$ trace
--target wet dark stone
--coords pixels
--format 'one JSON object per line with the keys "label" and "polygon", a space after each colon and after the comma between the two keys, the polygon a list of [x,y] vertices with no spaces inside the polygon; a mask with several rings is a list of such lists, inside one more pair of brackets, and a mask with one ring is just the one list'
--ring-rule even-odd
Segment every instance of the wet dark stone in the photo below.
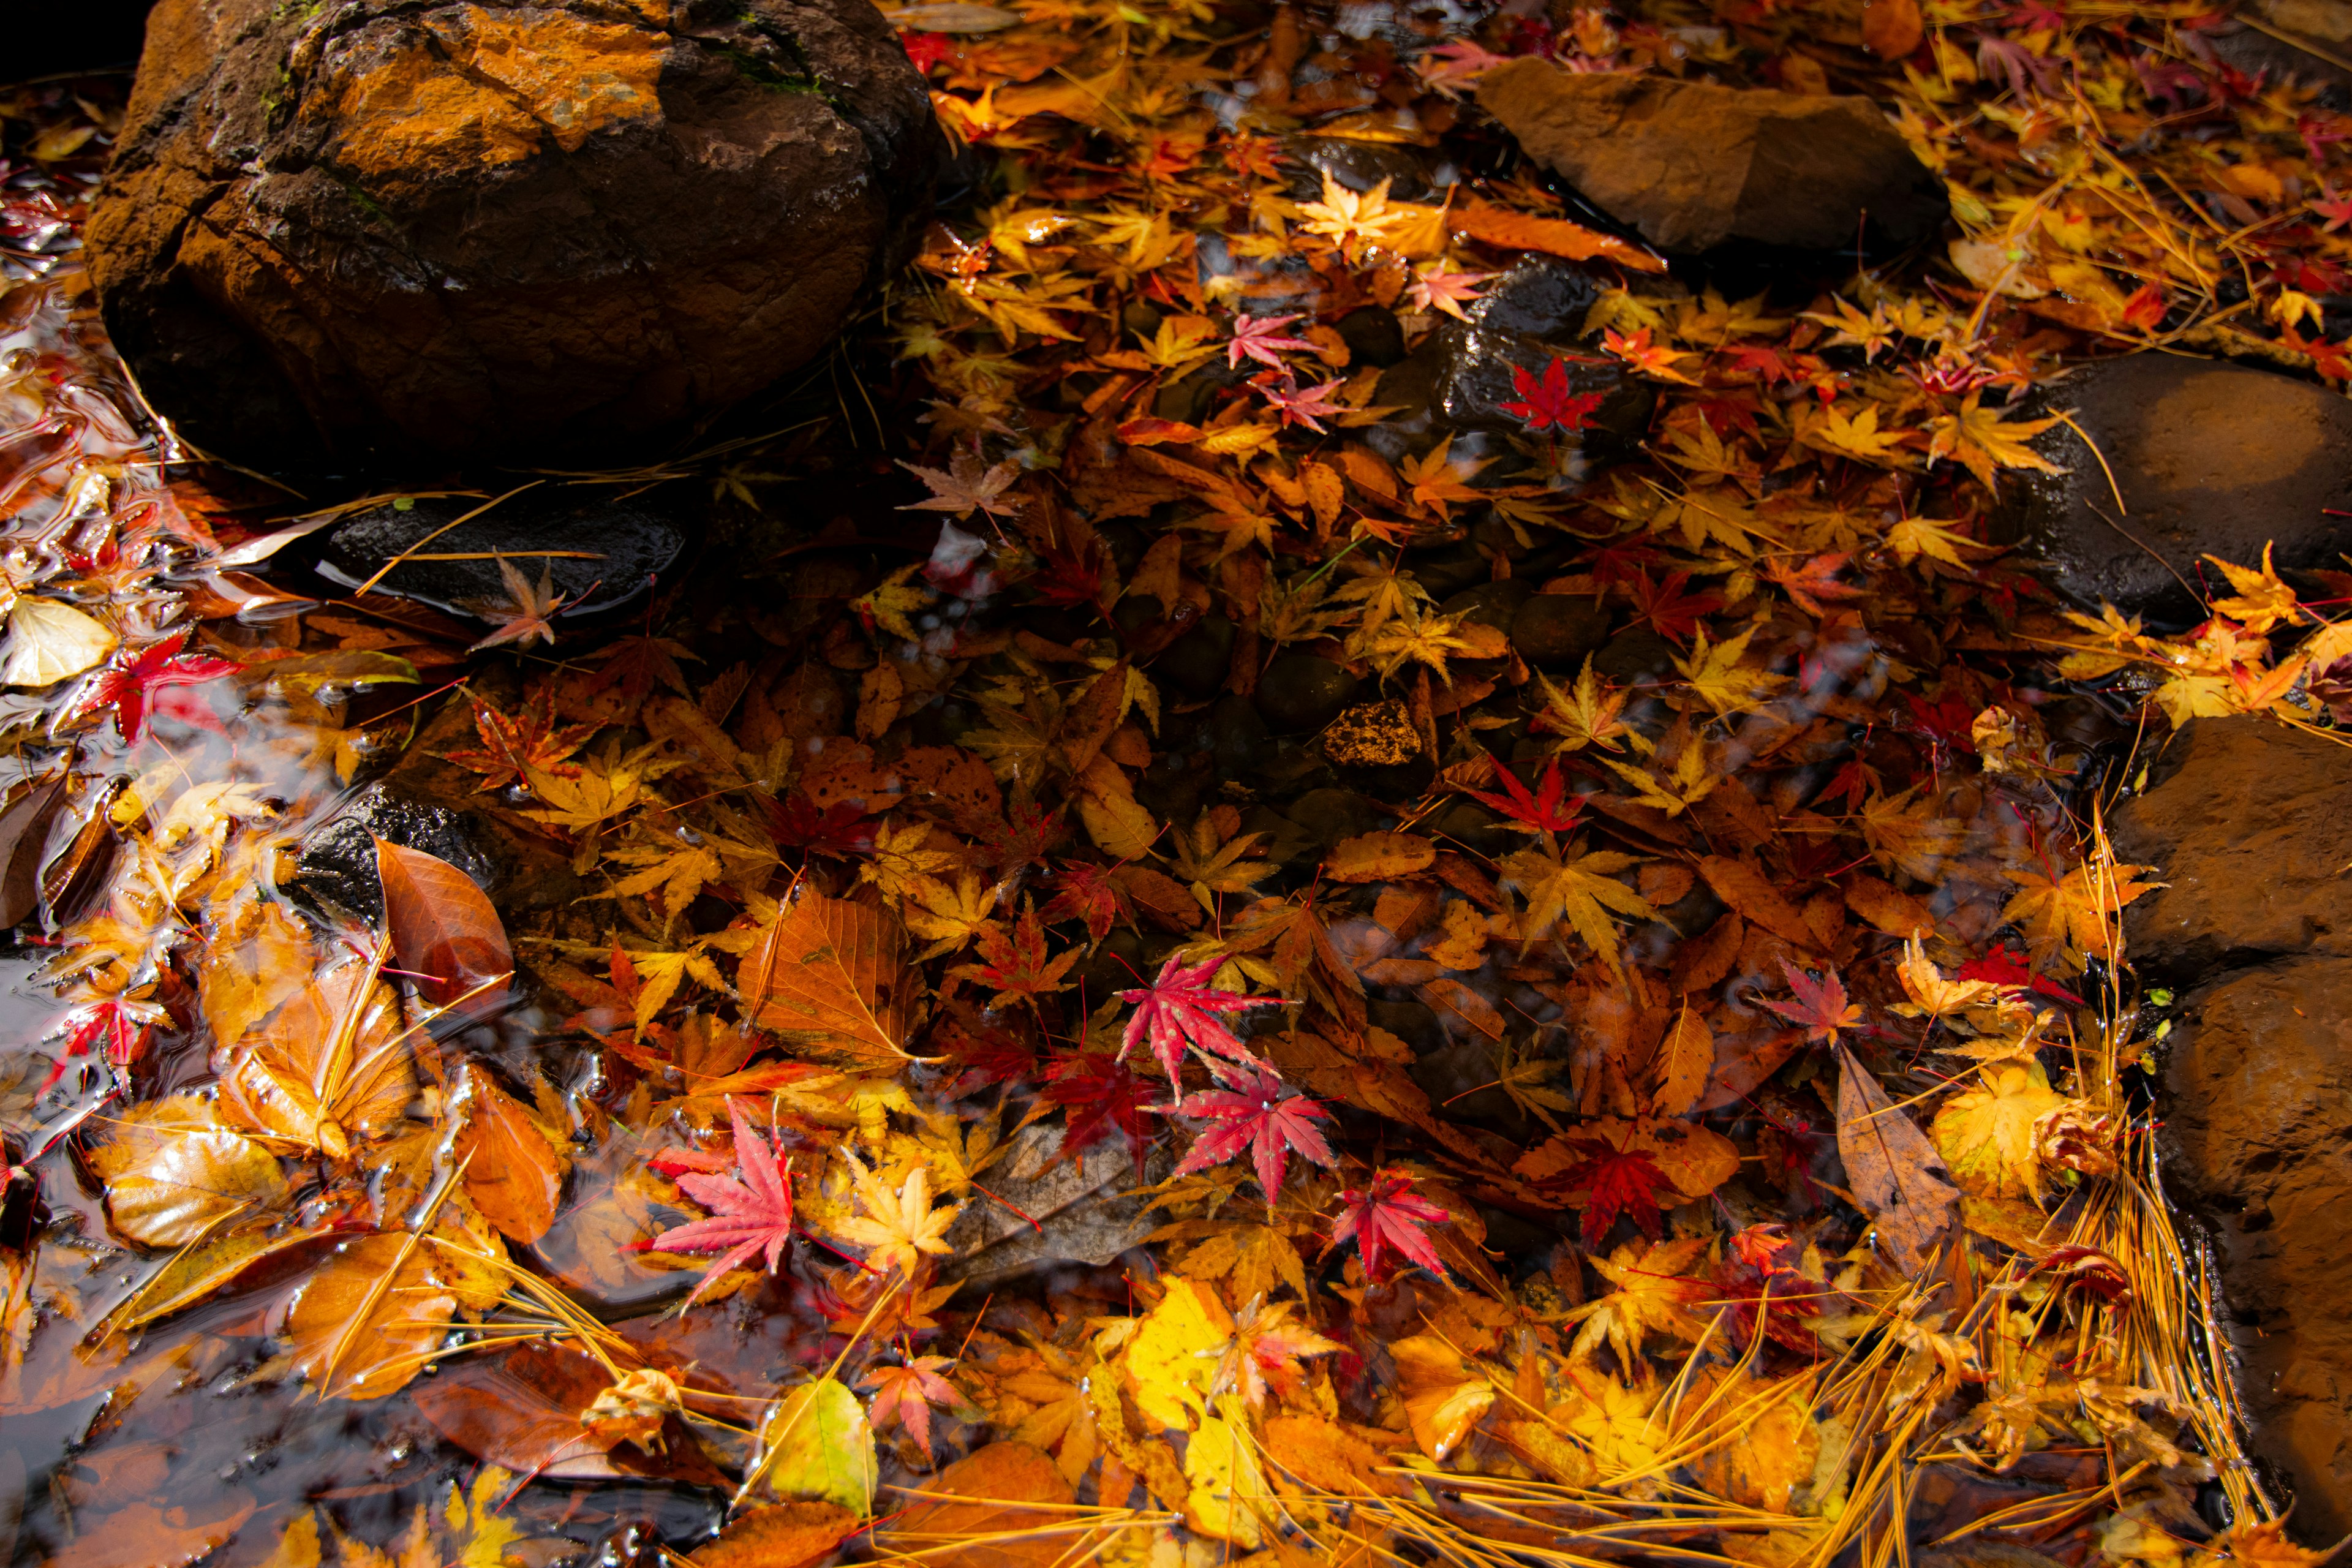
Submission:
{"label": "wet dark stone", "polygon": [[1210,615],[1198,621],[1191,630],[1176,639],[1151,663],[1150,673],[1155,679],[1168,681],[1191,699],[1205,699],[1214,695],[1226,680],[1236,631],[1233,621],[1222,615]]}
{"label": "wet dark stone", "polygon": [[1851,250],[1860,237],[1895,247],[1919,243],[1941,228],[1949,208],[1940,186],[1875,105],[1864,99],[1740,89],[1623,73],[1572,73],[1529,57],[1486,72],[1478,88],[1478,104],[1511,132],[1528,156],[1568,179],[1590,202],[1664,251],[1696,255],[1737,241],[1795,250]]}
{"label": "wet dark stone", "polygon": [[1517,614],[1533,594],[1535,584],[1523,578],[1512,578],[1469,587],[1444,599],[1439,605],[1440,614],[1461,616],[1465,622],[1488,626],[1508,633]]}
{"label": "wet dark stone", "polygon": [[1573,264],[1544,258],[1526,258],[1489,285],[1483,299],[1466,307],[1464,321],[1444,317],[1410,357],[1382,382],[1382,401],[1423,399],[1434,425],[1457,431],[1516,431],[1522,424],[1498,405],[1521,399],[1515,386],[1514,369],[1540,376],[1557,356],[1575,395],[1602,394],[1590,428],[1563,439],[1601,457],[1622,452],[1645,432],[1656,398],[1654,387],[1626,374],[1616,361],[1580,351],[1586,316],[1608,281]]}
{"label": "wet dark stone", "polygon": [[1593,667],[1597,675],[1622,685],[1657,679],[1671,672],[1679,651],[1669,640],[1649,627],[1638,626],[1621,631],[1593,656]]}
{"label": "wet dark stone", "polygon": [[1390,195],[1399,200],[1420,201],[1434,195],[1424,162],[1412,150],[1391,143],[1353,141],[1337,137],[1299,135],[1286,138],[1281,148],[1288,169],[1287,188],[1296,200],[1313,200],[1320,196],[1322,176],[1327,173],[1341,188],[1367,193],[1387,179]]}
{"label": "wet dark stone", "polygon": [[1271,730],[1277,733],[1295,733],[1318,730],[1331,721],[1355,693],[1360,682],[1339,664],[1314,655],[1292,654],[1276,658],[1259,679],[1255,704]]}
{"label": "wet dark stone", "polygon": [[1246,783],[1272,748],[1272,738],[1267,725],[1249,699],[1229,695],[1219,700],[1212,710],[1206,736],[1219,778]]}
{"label": "wet dark stone", "polygon": [[[591,490],[528,491],[427,541],[427,536],[483,503],[467,498],[417,499],[404,511],[391,502],[358,514],[331,532],[320,567],[322,574],[347,587],[363,583],[403,550],[419,549],[425,553],[514,552],[513,565],[535,587],[543,569],[566,604],[559,617],[598,613],[642,595],[652,578],[669,573],[684,551],[687,536],[667,503],[657,496],[616,501],[607,488]],[[498,560],[406,561],[384,575],[377,589],[458,614],[511,602]],[[532,551],[589,552],[596,558],[530,557]]]}
{"label": "wet dark stone", "polygon": [[[2190,625],[2204,614],[2187,584],[2200,584],[2200,554],[2210,553],[2241,564],[2259,564],[2265,542],[2275,542],[2275,562],[2282,571],[2336,565],[2338,553],[2352,545],[2352,519],[2326,513],[2352,511],[2352,404],[2315,384],[2235,364],[2149,353],[2085,367],[2036,389],[2032,408],[2066,409],[2104,456],[2105,466],[2062,423],[2032,440],[2032,447],[2066,474],[2003,474],[2004,501],[1992,519],[1996,542],[2020,545],[2039,561],[2042,575],[2063,595],[2088,607],[2103,600],[2158,623]],[[2110,471],[2126,506],[2119,517]],[[2203,581],[2221,585],[2208,565]]]}
{"label": "wet dark stone", "polygon": [[1402,325],[1392,312],[1377,305],[1367,305],[1347,313],[1337,321],[1335,329],[1350,352],[1352,364],[1366,364],[1386,368],[1404,359],[1406,351]]}
{"label": "wet dark stone", "polygon": [[2239,1366],[2238,1387],[2252,1426],[2250,1447],[2295,1493],[2291,1534],[2315,1546],[2352,1529],[2352,1322],[2339,1308],[2352,1291],[2352,889],[2342,870],[2352,859],[2352,752],[2264,718],[2193,720],[2152,764],[2146,792],[2119,805],[2107,818],[2119,861],[2151,866],[2166,886],[2140,896],[2124,910],[2126,949],[2143,982],[2168,981],[2186,994],[2160,1048],[2159,1147],[2168,1191],[2196,1220],[2219,1256],[2220,1321]]}
{"label": "wet dark stone", "polygon": [[373,837],[433,855],[457,868],[487,890],[498,882],[499,866],[488,833],[467,813],[411,797],[380,783],[362,788],[299,843],[296,869],[287,890],[298,900],[331,915],[338,913],[373,924],[383,918],[383,895],[373,841]]}
{"label": "wet dark stone", "polygon": [[1522,602],[1508,628],[1514,647],[1527,663],[1547,670],[1580,668],[1586,656],[1595,653],[1609,638],[1610,620],[1607,613],[1586,595],[1536,595]]}

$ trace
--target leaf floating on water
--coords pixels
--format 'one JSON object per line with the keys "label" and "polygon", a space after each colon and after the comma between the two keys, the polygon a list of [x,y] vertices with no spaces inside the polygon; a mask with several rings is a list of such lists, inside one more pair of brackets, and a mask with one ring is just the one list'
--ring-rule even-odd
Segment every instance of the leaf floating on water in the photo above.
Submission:
{"label": "leaf floating on water", "polygon": [[730,1523],[716,1541],[689,1552],[685,1560],[702,1568],[806,1568],[827,1556],[861,1525],[861,1515],[838,1504],[823,1501],[798,1501],[751,1509]]}
{"label": "leaf floating on water", "polygon": [[306,984],[250,1037],[224,1079],[223,1115],[290,1152],[315,1152],[339,1163],[352,1157],[353,1137],[365,1138],[385,1131],[402,1118],[419,1089],[396,994],[379,974],[379,963],[352,961]]}
{"label": "leaf floating on water", "polygon": [[466,1120],[455,1150],[466,1163],[463,1186],[476,1208],[500,1232],[521,1246],[535,1243],[550,1230],[557,1211],[569,1163],[527,1109],[491,1079],[479,1067],[470,1064],[462,1069],[453,1109],[461,1109]]}
{"label": "leaf floating on water", "polygon": [[1927,1265],[1927,1250],[1959,1216],[1959,1193],[1934,1146],[1906,1114],[1894,1106],[1874,1077],[1841,1045],[1835,1047],[1840,1068],[1837,1145],[1854,1192],[1874,1216],[1879,1242],[1900,1270],[1914,1275]]}
{"label": "leaf floating on water", "polygon": [[880,1471],[865,1411],[851,1390],[830,1376],[793,1388],[772,1407],[760,1430],[761,1455],[739,1496],[750,1494],[760,1484],[779,1500],[799,1499],[831,1502],[864,1517],[870,1514]]}
{"label": "leaf floating on water", "polygon": [[812,1057],[879,1068],[909,1058],[901,1045],[908,1031],[918,984],[904,963],[904,933],[889,911],[809,891],[782,909],[745,957],[737,981],[746,1008],[760,1026],[784,1035]]}
{"label": "leaf floating on water", "polygon": [[293,1363],[326,1396],[360,1400],[380,1399],[398,1391],[415,1377],[446,1332],[458,1305],[457,1296],[436,1272],[434,1248],[421,1237],[407,1232],[368,1236],[347,1243],[303,1285],[285,1324]]}
{"label": "leaf floating on water", "polygon": [[[877,1533],[877,1543],[888,1551],[924,1554],[922,1561],[964,1561],[979,1568],[1052,1568],[1071,1557],[1069,1535],[1049,1532],[1070,1522],[1068,1506],[1075,1500],[1070,1483],[1045,1452],[1026,1442],[1007,1441],[989,1444],[929,1479],[920,1488],[920,1497]],[[967,1543],[953,1560],[936,1555],[940,1546]],[[1040,1531],[1024,1540],[1022,1531]]]}
{"label": "leaf floating on water", "polygon": [[154,1247],[180,1247],[201,1240],[218,1226],[241,1215],[268,1214],[284,1204],[289,1193],[277,1159],[261,1143],[221,1124],[214,1102],[192,1093],[131,1107],[118,1116],[107,1136],[91,1146],[90,1167],[107,1182],[107,1211],[115,1229],[132,1241]]}
{"label": "leaf floating on water", "polygon": [[271,1232],[265,1225],[229,1232],[183,1250],[151,1275],[121,1307],[113,1325],[125,1331],[137,1329],[193,1305],[227,1285],[250,1268],[267,1258],[316,1241],[329,1233],[323,1227]]}
{"label": "leaf floating on water", "polygon": [[0,686],[43,688],[89,670],[106,659],[120,644],[120,637],[103,623],[73,607],[55,600],[35,596],[18,597],[7,619],[7,644],[0,653]]}
{"label": "leaf floating on water", "polygon": [[499,982],[513,973],[513,956],[504,926],[488,897],[471,879],[444,859],[377,837],[373,841],[383,897],[387,933],[401,969],[426,978],[416,981],[420,992],[436,1005],[452,1006],[472,994],[467,1012],[488,1011],[496,1002]]}

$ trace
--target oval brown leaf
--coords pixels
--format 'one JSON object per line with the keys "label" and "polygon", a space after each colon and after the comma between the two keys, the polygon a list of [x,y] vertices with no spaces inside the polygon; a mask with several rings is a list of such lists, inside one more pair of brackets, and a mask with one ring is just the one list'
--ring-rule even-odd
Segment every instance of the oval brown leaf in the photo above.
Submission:
{"label": "oval brown leaf", "polygon": [[919,984],[905,965],[903,931],[888,911],[809,891],[782,910],[745,957],[737,977],[744,1005],[758,1026],[792,1038],[807,1056],[861,1066],[887,1065],[908,1059],[903,1048]]}
{"label": "oval brown leaf", "polygon": [[1074,1500],[1070,1485],[1049,1457],[1031,1445],[1007,1441],[992,1444],[944,1469],[920,1489],[924,1498],[906,1509],[886,1533],[889,1549],[912,1552],[952,1542],[965,1542],[950,1560],[961,1568],[1046,1568],[1067,1555],[1072,1538],[1060,1532],[1021,1539],[1021,1531],[1046,1531],[1067,1522],[1066,1506]]}
{"label": "oval brown leaf", "polygon": [[457,1308],[456,1295],[436,1276],[432,1247],[423,1237],[404,1232],[368,1236],[347,1243],[303,1285],[285,1324],[293,1363],[328,1397],[364,1400],[385,1397],[409,1384],[441,1339]]}
{"label": "oval brown leaf", "polygon": [[436,857],[378,838],[373,839],[383,893],[387,934],[401,968],[417,976],[418,991],[437,1006],[451,1006],[467,998],[468,1011],[486,1011],[514,969],[510,944],[497,912],[480,888],[465,873]]}
{"label": "oval brown leaf", "polygon": [[252,1035],[224,1080],[220,1110],[225,1119],[251,1131],[284,1152],[316,1151],[338,1162],[350,1158],[352,1138],[376,1135],[398,1121],[418,1091],[415,1066],[400,1023],[400,1003],[373,963],[346,963],[305,984]]}
{"label": "oval brown leaf", "polygon": [[703,1568],[803,1568],[823,1559],[860,1526],[859,1517],[851,1510],[831,1502],[803,1500],[753,1509],[729,1525],[716,1541],[696,1550],[686,1560]]}
{"label": "oval brown leaf", "polygon": [[129,1239],[149,1247],[177,1248],[194,1243],[240,1214],[268,1212],[285,1202],[288,1191],[276,1157],[258,1142],[222,1125],[212,1102],[190,1093],[131,1107],[116,1119],[107,1137],[89,1150],[89,1166],[107,1182],[106,1207],[114,1228]]}
{"label": "oval brown leaf", "polygon": [[522,1105],[470,1064],[464,1069],[459,1099],[467,1116],[456,1149],[467,1162],[464,1179],[467,1194],[485,1218],[509,1238],[523,1246],[537,1242],[551,1226],[560,1201],[566,1163]]}

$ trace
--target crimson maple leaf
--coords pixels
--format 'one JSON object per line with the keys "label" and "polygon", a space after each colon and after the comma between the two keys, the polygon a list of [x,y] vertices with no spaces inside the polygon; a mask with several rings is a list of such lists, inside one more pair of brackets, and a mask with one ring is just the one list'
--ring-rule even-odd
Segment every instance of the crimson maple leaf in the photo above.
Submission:
{"label": "crimson maple leaf", "polygon": [[1636,570],[1623,584],[1636,608],[1636,623],[1647,622],[1664,637],[1679,644],[1688,644],[1700,617],[1722,606],[1723,600],[1712,591],[1686,595],[1682,591],[1689,580],[1689,572],[1680,569],[1667,573],[1662,581],[1654,581],[1645,571]]}
{"label": "crimson maple leaf", "polygon": [[150,1030],[170,1016],[163,1007],[152,1002],[110,998],[70,1012],[65,1019],[65,1048],[37,1092],[43,1094],[60,1081],[74,1060],[89,1056],[94,1049],[119,1076],[143,1053]]}
{"label": "crimson maple leaf", "polygon": [[1851,1003],[1834,967],[1827,968],[1818,981],[1783,957],[1779,961],[1796,999],[1790,1002],[1766,1000],[1762,1005],[1769,1010],[1806,1029],[1806,1040],[1825,1045],[1835,1044],[1841,1030],[1860,1027],[1864,1013],[1859,1004]]}
{"label": "crimson maple leaf", "polygon": [[2030,970],[2022,950],[1997,947],[1984,955],[1961,964],[1955,978],[1964,981],[1982,981],[2000,985],[2032,991],[2074,1005],[2083,1005],[2082,997]]}
{"label": "crimson maple leaf", "polygon": [[1285,368],[1277,350],[1312,351],[1316,345],[1297,337],[1278,335],[1278,329],[1300,318],[1295,313],[1276,317],[1255,318],[1245,314],[1236,315],[1233,326],[1233,336],[1227,346],[1229,367],[1236,367],[1244,357],[1276,370]]}
{"label": "crimson maple leaf", "polygon": [[1302,389],[1294,379],[1286,373],[1282,384],[1276,385],[1271,372],[1252,378],[1268,405],[1280,413],[1283,427],[1298,425],[1321,435],[1326,432],[1318,418],[1334,416],[1349,412],[1345,405],[1329,401],[1329,395],[1344,384],[1339,377]]}
{"label": "crimson maple leaf", "polygon": [[1251,1152],[1255,1173],[1270,1206],[1279,1192],[1291,1150],[1328,1168],[1336,1165],[1336,1156],[1314,1122],[1329,1115],[1317,1100],[1295,1092],[1285,1094],[1282,1080],[1264,1065],[1234,1069],[1212,1062],[1212,1068],[1226,1088],[1194,1092],[1169,1108],[1173,1114],[1207,1120],[1214,1124],[1201,1133],[1176,1169],[1175,1175],[1191,1174],[1227,1162],[1246,1148]]}
{"label": "crimson maple leaf", "polygon": [[780,1164],[771,1145],[752,1128],[738,1098],[728,1100],[733,1128],[735,1162],[742,1179],[688,1171],[676,1177],[684,1193],[712,1213],[710,1217],[673,1227],[637,1246],[637,1249],[684,1252],[722,1252],[695,1285],[688,1305],[723,1274],[764,1250],[768,1272],[774,1272],[792,1234],[794,1215],[788,1159]]}
{"label": "crimson maple leaf", "polygon": [[927,75],[933,67],[953,58],[959,47],[957,39],[946,34],[915,31],[899,34],[901,43],[910,61],[919,72]]}
{"label": "crimson maple leaf", "polygon": [[1448,1220],[1447,1210],[1410,1192],[1414,1177],[1393,1168],[1379,1172],[1366,1187],[1344,1191],[1340,1195],[1341,1214],[1331,1233],[1331,1245],[1339,1246],[1353,1238],[1358,1244],[1367,1279],[1376,1282],[1384,1277],[1391,1251],[1442,1275],[1444,1268],[1424,1227]]}
{"label": "crimson maple leaf", "polygon": [[770,832],[779,845],[839,859],[873,853],[877,825],[858,806],[844,800],[820,810],[805,792],[797,790],[785,798],[763,803]]}
{"label": "crimson maple leaf", "polygon": [[481,776],[477,792],[500,789],[525,781],[527,767],[562,778],[579,775],[580,766],[566,761],[594,734],[596,726],[590,724],[558,725],[555,721],[553,687],[543,687],[519,717],[510,718],[489,703],[478,701],[473,716],[482,747],[442,753],[443,759]]}
{"label": "crimson maple leaf", "polygon": [[1038,552],[1039,569],[1025,584],[1039,602],[1051,606],[1068,608],[1100,605],[1110,564],[1108,550],[1098,537],[1089,537],[1073,547],[1049,546]]}
{"label": "crimson maple leaf", "polygon": [[1279,997],[1245,995],[1212,990],[1206,983],[1224,961],[1214,955],[1194,966],[1184,965],[1181,952],[1170,956],[1150,986],[1118,992],[1118,999],[1137,1005],[1137,1010],[1126,1026],[1118,1056],[1121,1060],[1147,1036],[1171,1084],[1176,1083],[1187,1042],[1209,1054],[1255,1066],[1258,1060],[1215,1015],[1281,1004]]}
{"label": "crimson maple leaf", "polygon": [[870,1407],[870,1427],[878,1433],[896,1421],[914,1440],[927,1460],[931,1460],[930,1414],[933,1405],[953,1412],[968,1408],[968,1401],[939,1373],[953,1364],[953,1358],[934,1355],[911,1359],[902,1365],[875,1367],[856,1387],[876,1390]]}
{"label": "crimson maple leaf", "polygon": [[1078,1154],[1115,1130],[1123,1135],[1130,1150],[1140,1152],[1148,1138],[1143,1129],[1143,1116],[1166,1109],[1152,1103],[1157,1092],[1157,1081],[1139,1075],[1123,1062],[1105,1053],[1087,1051],[1060,1058],[1045,1064],[1046,1085],[1042,1092],[1048,1102],[1066,1109],[1066,1119],[1059,1152],[1066,1155]]}
{"label": "crimson maple leaf", "polygon": [[1500,403],[1500,409],[1523,422],[1529,431],[1538,433],[1551,427],[1565,435],[1589,427],[1603,396],[1602,393],[1571,394],[1563,359],[1554,355],[1539,379],[1520,366],[1513,365],[1513,386],[1522,401]]}
{"label": "crimson maple leaf", "polygon": [[1123,919],[1131,926],[1135,923],[1131,898],[1121,885],[1110,879],[1111,868],[1087,862],[1066,864],[1056,876],[1062,885],[1044,910],[1043,918],[1048,924],[1072,919],[1082,919],[1091,939],[1098,942],[1109,933],[1115,920]]}
{"label": "crimson maple leaf", "polygon": [[[78,710],[85,713],[110,707],[114,711],[117,728],[125,742],[134,743],[140,740],[150,700],[162,689],[197,685],[234,673],[243,668],[231,660],[184,651],[191,633],[184,630],[173,637],[151,645],[117,668],[101,670],[94,679]],[[174,705],[167,715],[218,732],[222,727],[208,709],[195,704]]]}
{"label": "crimson maple leaf", "polygon": [[1558,833],[1568,832],[1578,824],[1588,795],[1567,795],[1558,756],[1553,757],[1539,782],[1538,791],[1532,793],[1506,767],[1496,765],[1502,793],[1469,789],[1465,792],[1524,826],[1522,830]]}
{"label": "crimson maple leaf", "polygon": [[1581,1224],[1582,1239],[1588,1249],[1598,1245],[1622,1214],[1632,1218],[1643,1234],[1654,1241],[1663,1236],[1663,1218],[1654,1194],[1668,1183],[1649,1149],[1619,1148],[1600,1138],[1570,1139],[1570,1146],[1586,1157],[1559,1178],[1570,1189],[1588,1189],[1589,1195]]}
{"label": "crimson maple leaf", "polygon": [[1034,1006],[1040,996],[1067,989],[1064,975],[1080,954],[1075,946],[1050,960],[1046,959],[1043,927],[1033,903],[1024,909],[1009,937],[1001,925],[992,922],[978,929],[976,945],[983,963],[959,965],[952,973],[979,981],[1002,994]]}

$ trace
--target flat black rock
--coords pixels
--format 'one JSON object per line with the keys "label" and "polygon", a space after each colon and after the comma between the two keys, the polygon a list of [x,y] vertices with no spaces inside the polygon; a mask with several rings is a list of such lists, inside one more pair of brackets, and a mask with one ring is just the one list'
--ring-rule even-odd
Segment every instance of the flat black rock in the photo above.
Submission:
{"label": "flat black rock", "polygon": [[520,495],[434,538],[430,535],[482,504],[465,498],[416,500],[404,511],[393,502],[358,514],[331,533],[319,570],[347,588],[364,583],[404,550],[430,555],[477,555],[477,560],[406,560],[385,574],[376,588],[455,613],[477,615],[511,601],[496,554],[503,552],[530,583],[536,585],[543,570],[565,603],[562,616],[593,614],[625,603],[669,571],[685,549],[686,532],[667,511],[648,500],[614,500],[605,489],[593,491]]}
{"label": "flat black rock", "polygon": [[2352,404],[2317,386],[2284,375],[2230,363],[2148,353],[2087,366],[2037,388],[2031,403],[2050,412],[2067,410],[2084,436],[2061,423],[2032,440],[2033,448],[2067,472],[2003,474],[2004,500],[1993,518],[1994,538],[2035,556],[2053,588],[2088,608],[2103,601],[2160,624],[2186,625],[2204,616],[2198,592],[2227,585],[2199,556],[2208,553],[2242,564],[2258,565],[2269,542],[2283,571],[2334,565],[2352,542]]}
{"label": "flat black rock", "polygon": [[383,916],[383,892],[373,840],[376,837],[434,856],[451,864],[488,890],[498,879],[499,866],[467,813],[408,796],[378,782],[361,790],[299,843],[296,871],[287,889],[299,900],[324,911],[377,923]]}
{"label": "flat black rock", "polygon": [[1580,352],[1585,320],[1607,283],[1571,263],[1529,257],[1512,266],[1488,286],[1483,298],[1466,308],[1464,321],[1443,318],[1406,361],[1382,379],[1381,395],[1385,402],[1425,401],[1433,424],[1456,431],[1516,431],[1524,426],[1499,405],[1519,399],[1514,370],[1541,376],[1557,357],[1574,395],[1601,394],[1590,428],[1570,438],[1583,447],[1615,451],[1641,438],[1655,404],[1655,390],[1605,356]]}

